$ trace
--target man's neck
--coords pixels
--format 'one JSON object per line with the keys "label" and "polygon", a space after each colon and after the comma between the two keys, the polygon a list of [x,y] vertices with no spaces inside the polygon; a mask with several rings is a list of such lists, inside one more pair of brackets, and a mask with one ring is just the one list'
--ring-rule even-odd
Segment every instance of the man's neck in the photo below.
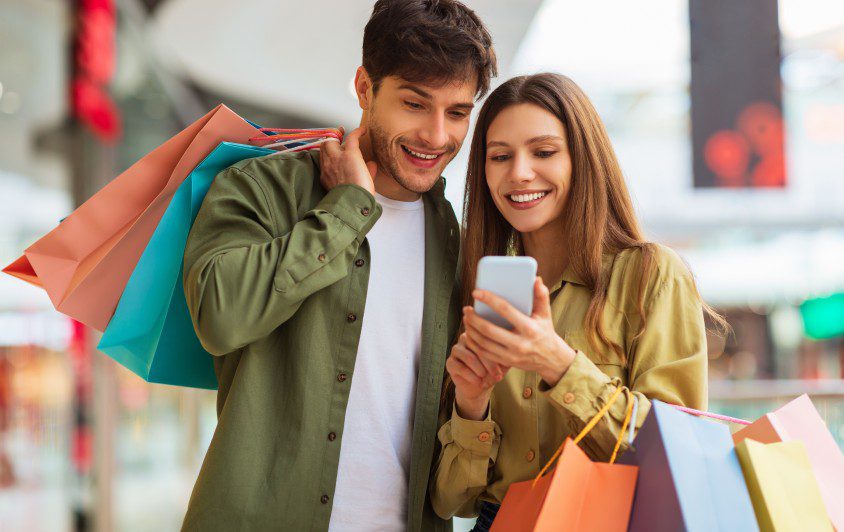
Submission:
{"label": "man's neck", "polygon": [[[377,193],[387,198],[399,201],[411,202],[419,199],[421,194],[408,190],[401,185],[387,172],[379,165],[378,171],[374,179],[374,188]],[[360,138],[360,147],[364,160],[368,162],[375,160],[368,132]]]}

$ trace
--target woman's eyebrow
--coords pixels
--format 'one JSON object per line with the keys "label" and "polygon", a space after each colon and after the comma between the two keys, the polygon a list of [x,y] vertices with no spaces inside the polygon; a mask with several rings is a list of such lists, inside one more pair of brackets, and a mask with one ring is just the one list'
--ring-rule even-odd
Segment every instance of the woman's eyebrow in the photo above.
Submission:
{"label": "woman's eyebrow", "polygon": [[527,144],[531,144],[544,141],[551,140],[555,140],[564,141],[564,139],[557,135],[542,135],[531,138],[527,142]]}
{"label": "woman's eyebrow", "polygon": [[[524,144],[532,144],[549,140],[557,140],[563,142],[565,141],[561,136],[548,134],[549,135],[542,135],[530,138]],[[498,146],[507,147],[510,145],[504,141],[492,140],[487,143],[487,147],[493,147]]]}

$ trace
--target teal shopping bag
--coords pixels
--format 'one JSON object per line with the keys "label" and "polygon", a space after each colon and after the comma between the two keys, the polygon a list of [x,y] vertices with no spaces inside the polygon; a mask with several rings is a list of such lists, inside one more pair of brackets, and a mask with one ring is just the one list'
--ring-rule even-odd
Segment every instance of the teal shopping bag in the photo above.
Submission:
{"label": "teal shopping bag", "polygon": [[211,355],[202,347],[195,333],[185,299],[182,283],[182,263],[186,243],[190,229],[212,181],[220,171],[242,160],[276,152],[270,149],[235,143],[223,142],[216,147],[188,176],[178,189],[137,264],[121,297],[115,312],[98,345],[98,349],[149,382],[209,389],[217,389],[217,383]]}

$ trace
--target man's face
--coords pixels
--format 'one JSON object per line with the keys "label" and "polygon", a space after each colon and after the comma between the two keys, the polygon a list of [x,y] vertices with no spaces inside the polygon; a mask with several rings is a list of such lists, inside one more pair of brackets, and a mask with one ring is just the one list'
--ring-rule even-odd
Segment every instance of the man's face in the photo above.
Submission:
{"label": "man's face", "polygon": [[374,158],[379,167],[379,171],[388,175],[404,188],[415,193],[422,193],[431,189],[446,166],[457,154],[468,131],[470,114],[477,85],[474,79],[464,82],[452,82],[440,86],[408,82],[396,76],[390,76],[383,79],[367,110],[366,124]]}

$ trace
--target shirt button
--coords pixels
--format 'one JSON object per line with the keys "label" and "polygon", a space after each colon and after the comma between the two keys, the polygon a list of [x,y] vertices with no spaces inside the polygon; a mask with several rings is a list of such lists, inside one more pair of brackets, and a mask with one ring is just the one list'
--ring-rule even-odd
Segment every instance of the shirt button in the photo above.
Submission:
{"label": "shirt button", "polygon": [[350,323],[355,322],[357,318],[355,314],[351,313],[347,315],[347,321]]}
{"label": "shirt button", "polygon": [[526,399],[528,399],[532,397],[533,392],[532,388],[528,387],[525,387],[523,393],[523,397]]}
{"label": "shirt button", "polygon": [[575,396],[572,392],[568,392],[564,395],[563,399],[566,404],[570,404],[574,402],[575,400]]}
{"label": "shirt button", "polygon": [[535,456],[535,455],[534,451],[530,450],[529,450],[526,455],[526,459],[528,462],[532,462],[534,460]]}
{"label": "shirt button", "polygon": [[322,253],[317,256],[319,262],[325,262],[326,258],[326,255],[323,253]]}
{"label": "shirt button", "polygon": [[361,214],[364,216],[368,216],[370,213],[370,209],[367,207],[365,207],[361,209]]}
{"label": "shirt button", "polygon": [[355,264],[356,267],[360,267],[364,266],[365,262],[363,259],[357,259],[354,264]]}
{"label": "shirt button", "polygon": [[484,442],[488,442],[490,438],[490,434],[487,432],[483,432],[479,434],[478,439],[479,441]]}
{"label": "shirt button", "polygon": [[332,432],[331,431],[328,435],[328,440],[330,441],[334,441],[336,438],[336,433]]}
{"label": "shirt button", "polygon": [[323,504],[327,504],[329,500],[329,499],[328,495],[324,494],[323,494],[320,499],[321,503]]}
{"label": "shirt button", "polygon": [[337,380],[340,382],[345,382],[347,379],[347,374],[345,373],[339,373],[337,377]]}

